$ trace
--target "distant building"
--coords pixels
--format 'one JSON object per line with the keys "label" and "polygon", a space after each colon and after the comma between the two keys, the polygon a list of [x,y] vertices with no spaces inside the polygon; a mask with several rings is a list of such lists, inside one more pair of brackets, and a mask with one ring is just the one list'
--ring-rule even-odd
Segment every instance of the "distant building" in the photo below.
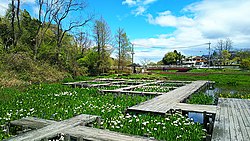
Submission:
{"label": "distant building", "polygon": [[197,68],[202,67],[206,67],[208,64],[208,60],[205,56],[201,57],[203,56],[191,56],[186,58],[182,61],[183,66],[184,65],[187,65],[189,67],[199,67]]}

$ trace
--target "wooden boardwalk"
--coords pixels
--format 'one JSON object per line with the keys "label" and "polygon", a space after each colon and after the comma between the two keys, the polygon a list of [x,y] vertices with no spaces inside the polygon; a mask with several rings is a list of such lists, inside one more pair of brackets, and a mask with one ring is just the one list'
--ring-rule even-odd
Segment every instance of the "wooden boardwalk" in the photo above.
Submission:
{"label": "wooden boardwalk", "polygon": [[94,128],[89,127],[85,126],[86,124],[91,123],[99,119],[99,116],[81,114],[83,115],[80,115],[64,121],[58,122],[50,120],[46,120],[32,117],[29,117],[18,120],[12,121],[11,124],[17,126],[25,126],[33,128],[39,128],[36,130],[30,131],[17,136],[12,137],[7,141],[46,141],[53,138],[58,136],[60,134],[64,136],[64,140],[69,141],[74,140],[81,141],[85,140],[94,141],[121,141],[119,140],[126,141],[153,141],[153,139],[148,138],[144,137],[128,135],[112,131]]}
{"label": "wooden boardwalk", "polygon": [[182,103],[178,103],[172,108],[175,110],[181,109],[183,111],[193,112],[197,112],[201,113],[205,112],[213,114],[217,113],[216,112],[216,110],[217,106],[211,105],[206,105],[190,104]]}
{"label": "wooden boardwalk", "polygon": [[82,114],[82,115],[77,116],[70,119],[59,122],[56,122],[44,127],[37,130],[35,130],[31,131],[19,136],[15,137],[9,139],[9,141],[25,141],[40,140],[54,137],[55,136],[59,133],[61,133],[66,129],[80,125],[84,125],[91,122],[95,121],[98,117],[99,116],[95,116]]}
{"label": "wooden boardwalk", "polygon": [[66,140],[71,140],[71,138],[75,138],[78,140],[76,141],[81,141],[85,140],[90,141],[152,141],[155,139],[152,139],[140,136],[130,135],[125,134],[116,132],[103,129],[100,129],[83,126],[77,126],[77,127],[66,130],[63,132],[67,135],[69,135],[72,137],[70,138],[66,138]]}
{"label": "wooden boardwalk", "polygon": [[[207,81],[195,81],[191,83],[173,90],[169,92],[156,97],[152,99],[142,103],[129,108],[128,107],[128,111],[141,112],[147,112],[163,114],[167,113],[169,110],[173,109],[177,109],[181,108],[179,104],[179,108],[177,104],[179,103],[190,96],[192,94],[196,92],[201,89],[201,88],[207,84]],[[215,109],[213,107],[210,111],[213,113],[215,113]],[[214,109],[214,111],[211,111],[211,110],[213,110]]]}
{"label": "wooden boardwalk", "polygon": [[218,104],[218,108],[216,114],[213,133],[212,136],[212,141],[249,141],[250,139],[250,100],[244,99],[223,98],[219,98]]}
{"label": "wooden boardwalk", "polygon": [[55,123],[57,122],[52,120],[48,120],[32,117],[25,117],[27,118],[23,118],[18,120],[11,121],[10,124],[14,126],[21,126],[26,128],[37,129],[42,128],[51,124]]}

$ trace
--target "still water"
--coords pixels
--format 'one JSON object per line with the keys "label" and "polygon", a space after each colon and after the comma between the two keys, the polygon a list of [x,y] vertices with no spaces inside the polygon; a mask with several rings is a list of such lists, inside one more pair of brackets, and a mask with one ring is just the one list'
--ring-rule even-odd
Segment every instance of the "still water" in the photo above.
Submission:
{"label": "still water", "polygon": [[[250,87],[234,86],[214,86],[216,87],[211,87],[208,89],[204,90],[204,92],[208,95],[213,97],[214,98],[214,102],[215,106],[217,104],[218,94],[226,93],[235,94],[241,93],[242,94],[249,94],[250,92]],[[202,113],[189,112],[188,115],[188,117],[193,119],[194,122],[198,122],[202,124],[203,124],[203,120],[204,118]]]}

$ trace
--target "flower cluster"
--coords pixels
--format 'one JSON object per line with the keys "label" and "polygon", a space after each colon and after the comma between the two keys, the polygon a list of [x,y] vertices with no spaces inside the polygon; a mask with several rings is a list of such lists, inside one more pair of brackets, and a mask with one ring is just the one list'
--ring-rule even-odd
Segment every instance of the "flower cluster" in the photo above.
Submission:
{"label": "flower cluster", "polygon": [[156,116],[145,114],[134,115],[129,113],[124,114],[126,115],[121,114],[118,116],[113,117],[105,119],[98,125],[98,123],[94,123],[97,128],[101,128],[108,129],[114,131],[126,133],[135,135],[146,136],[152,138],[154,138],[160,140],[177,140],[175,139],[182,140],[201,140],[205,133],[202,129],[202,126],[197,123],[195,123],[190,119],[183,116],[179,114],[175,114],[167,117],[161,116]]}
{"label": "flower cluster", "polygon": [[189,119],[179,114],[167,117],[147,115],[134,115],[129,113],[125,114],[123,113],[127,108],[152,98],[144,96],[134,95],[104,94],[99,94],[98,89],[90,88],[76,88],[72,89],[71,87],[63,86],[58,84],[35,85],[25,90],[21,91],[10,89],[4,89],[0,90],[0,97],[1,95],[0,104],[0,140],[10,137],[6,124],[11,121],[25,117],[30,116],[58,121],[67,119],[80,114],[89,114],[101,116],[102,120],[100,124],[95,123],[95,127],[102,128],[125,133],[144,136],[162,140],[200,140],[205,133],[202,129],[202,126],[194,123]]}
{"label": "flower cluster", "polygon": [[163,93],[170,92],[168,91],[175,89],[173,88],[165,87],[153,86],[155,87],[151,86],[144,86],[142,87],[138,87],[132,90],[134,91],[149,92],[165,92]]}

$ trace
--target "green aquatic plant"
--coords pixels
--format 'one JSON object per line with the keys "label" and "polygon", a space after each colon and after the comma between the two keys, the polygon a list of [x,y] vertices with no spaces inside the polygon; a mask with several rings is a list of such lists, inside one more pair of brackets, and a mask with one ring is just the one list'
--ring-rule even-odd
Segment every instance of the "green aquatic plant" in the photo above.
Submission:
{"label": "green aquatic plant", "polygon": [[214,104],[214,99],[213,97],[208,95],[204,93],[196,93],[192,95],[191,96],[187,101],[187,103],[192,104],[199,104],[210,105]]}

